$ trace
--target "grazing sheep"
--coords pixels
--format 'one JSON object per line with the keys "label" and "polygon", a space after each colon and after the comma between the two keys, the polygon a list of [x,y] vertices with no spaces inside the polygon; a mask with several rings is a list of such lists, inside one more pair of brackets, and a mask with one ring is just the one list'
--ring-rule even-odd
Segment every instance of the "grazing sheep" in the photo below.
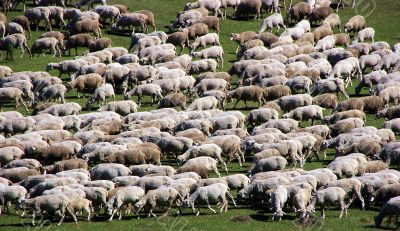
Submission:
{"label": "grazing sheep", "polygon": [[282,15],[280,13],[276,13],[264,19],[262,23],[258,32],[258,33],[262,33],[267,29],[271,30],[270,31],[271,34],[274,27],[277,27],[277,34],[282,26],[285,30],[286,28]]}
{"label": "grazing sheep", "polygon": [[255,14],[255,19],[260,19],[262,5],[262,1],[260,0],[244,0],[240,2],[236,9],[234,17],[237,18],[248,17],[249,14]]}
{"label": "grazing sheep", "polygon": [[366,28],[361,30],[357,32],[357,33],[354,38],[353,43],[354,44],[360,42],[364,42],[364,40],[369,39],[370,39],[373,44],[374,42],[375,31],[372,27],[368,27]]}
{"label": "grazing sheep", "polygon": [[204,59],[213,58],[218,62],[218,66],[216,67],[219,67],[219,63],[221,63],[221,68],[223,68],[223,64],[224,60],[223,58],[224,52],[222,47],[220,46],[215,46],[208,48],[204,49],[199,52],[192,51],[190,56],[197,57]]}
{"label": "grazing sheep", "polygon": [[344,26],[344,32],[348,33],[353,32],[357,33],[356,32],[360,31],[365,28],[366,24],[366,22],[364,17],[360,15],[356,15],[348,20],[348,21]]}
{"label": "grazing sheep", "polygon": [[227,97],[228,102],[232,100],[234,97],[236,100],[236,102],[234,106],[235,109],[239,101],[243,100],[245,104],[246,108],[248,108],[247,101],[251,101],[258,102],[258,107],[260,107],[262,102],[263,100],[264,102],[263,94],[264,96],[264,89],[260,87],[256,86],[244,86],[236,89],[232,91],[228,92]]}
{"label": "grazing sheep", "polygon": [[344,211],[346,217],[347,215],[347,207],[344,201],[344,199],[346,195],[346,193],[342,188],[338,187],[328,187],[330,188],[319,190],[317,191],[315,197],[312,201],[308,208],[310,211],[314,210],[315,205],[316,203],[320,204],[321,208],[321,218],[324,219],[325,217],[325,208],[328,204],[329,203],[333,203],[337,202],[340,204],[341,212],[339,216],[341,219]]}

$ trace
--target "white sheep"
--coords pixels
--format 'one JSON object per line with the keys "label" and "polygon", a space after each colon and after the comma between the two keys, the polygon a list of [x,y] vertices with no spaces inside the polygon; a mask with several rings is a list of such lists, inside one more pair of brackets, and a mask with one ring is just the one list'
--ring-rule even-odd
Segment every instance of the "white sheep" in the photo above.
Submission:
{"label": "white sheep", "polygon": [[262,33],[263,32],[267,29],[269,29],[272,34],[272,29],[275,27],[277,27],[277,34],[282,26],[284,28],[286,29],[282,15],[279,13],[275,13],[270,16],[264,19],[263,22],[262,22],[259,30],[258,33]]}
{"label": "white sheep", "polygon": [[355,44],[359,42],[364,42],[364,40],[369,39],[372,41],[370,42],[374,42],[375,31],[372,27],[368,27],[360,31],[356,34],[354,39],[353,44]]}
{"label": "white sheep", "polygon": [[193,51],[191,52],[191,56],[196,57],[203,58],[201,59],[206,59],[210,58],[214,59],[218,62],[218,66],[216,67],[219,67],[220,62],[221,64],[221,68],[223,68],[223,64],[224,60],[223,58],[224,52],[222,46],[211,46],[213,47],[206,48],[198,52]]}

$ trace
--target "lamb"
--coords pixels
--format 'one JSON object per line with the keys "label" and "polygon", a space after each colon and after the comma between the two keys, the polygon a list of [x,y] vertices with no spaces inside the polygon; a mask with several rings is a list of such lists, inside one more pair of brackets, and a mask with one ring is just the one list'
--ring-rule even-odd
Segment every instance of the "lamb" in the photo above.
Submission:
{"label": "lamb", "polygon": [[280,13],[276,13],[264,19],[262,23],[258,32],[258,33],[262,33],[267,29],[271,30],[270,31],[271,34],[274,27],[277,27],[277,34],[282,26],[284,28],[286,29],[282,15]]}
{"label": "lamb", "polygon": [[220,46],[212,46],[214,47],[206,48],[199,52],[195,52],[193,51],[191,52],[191,56],[195,57],[199,57],[203,59],[214,58],[218,62],[218,66],[216,67],[219,67],[219,63],[221,63],[221,68],[223,68],[223,64],[224,60],[223,58],[224,52],[222,47]]}
{"label": "lamb", "polygon": [[203,60],[194,61],[190,64],[189,65],[187,69],[189,74],[198,74],[198,73],[210,71],[215,72],[218,65],[217,61],[216,61],[213,59],[201,59]]}
{"label": "lamb", "polygon": [[119,219],[123,218],[122,217],[122,214],[121,209],[122,205],[132,203],[130,204],[134,204],[137,202],[145,196],[145,192],[142,188],[135,186],[127,186],[117,191],[113,197],[108,201],[107,206],[107,211],[108,215],[110,215],[109,221],[113,221],[112,220],[116,212],[120,213],[119,214]]}
{"label": "lamb", "polygon": [[235,12],[234,18],[248,17],[249,14],[255,14],[255,19],[260,19],[262,5],[262,1],[260,0],[243,0],[245,1],[241,1],[237,7],[237,9]]}
{"label": "lamb", "polygon": [[205,110],[216,109],[219,102],[214,96],[208,96],[204,97],[194,100],[191,105],[186,109],[190,111],[197,110]]}
{"label": "lamb", "polygon": [[137,95],[138,97],[138,105],[140,108],[143,97],[144,96],[149,95],[147,96],[152,96],[152,100],[151,105],[153,104],[157,97],[160,101],[163,98],[162,91],[161,87],[159,85],[155,84],[143,84],[145,85],[140,85],[136,87],[130,91],[125,93],[124,95],[124,99],[126,100],[131,98],[133,95]]}
{"label": "lamb", "polygon": [[359,31],[360,31],[365,28],[366,24],[365,18],[364,17],[360,15],[356,15],[348,20],[348,21],[344,26],[344,32],[349,33],[354,31],[355,33]]}
{"label": "lamb", "polygon": [[282,118],[286,118],[284,119],[291,118],[297,120],[305,120],[307,121],[311,119],[311,125],[314,125],[314,120],[317,119],[322,120],[324,116],[323,115],[323,108],[317,105],[310,105],[308,106],[298,107],[290,112],[283,115]]}
{"label": "lamb", "polygon": [[227,100],[230,101],[234,98],[237,99],[234,107],[235,109],[239,101],[243,100],[245,103],[246,108],[248,107],[247,102],[247,101],[251,101],[258,102],[258,107],[260,107],[262,102],[263,100],[264,102],[263,94],[264,96],[264,89],[260,87],[256,86],[242,86],[244,87],[239,87],[236,89],[227,93]]}
{"label": "lamb", "polygon": [[174,202],[178,205],[183,199],[182,195],[175,189],[172,187],[160,187],[160,188],[153,190],[148,191],[145,196],[138,201],[134,205],[137,214],[140,210],[145,207],[146,208],[146,212],[148,212],[148,216],[152,215],[152,216],[156,217],[157,216],[153,213],[153,209],[158,205],[160,206],[160,204],[167,207],[167,208],[165,212],[162,216],[163,217],[167,215],[172,206]]}
{"label": "lamb", "polygon": [[[214,213],[216,213],[216,211],[210,207],[210,202],[216,202],[218,201],[221,205],[220,213],[223,211],[227,212],[228,203],[226,199],[227,195],[233,202],[236,207],[236,204],[233,198],[233,197],[229,191],[231,189],[226,185],[221,183],[217,183],[211,185],[197,188],[197,190],[192,194],[191,194],[189,198],[183,201],[182,207],[184,208],[187,207],[191,207],[194,214],[195,212],[195,207],[194,207],[196,202],[202,202],[206,204],[210,210]],[[197,217],[200,213],[200,211],[198,210],[196,214]]]}
{"label": "lamb", "polygon": [[344,211],[346,216],[347,216],[347,207],[344,201],[344,199],[346,195],[346,193],[342,188],[338,187],[330,187],[326,189],[319,190],[316,192],[316,196],[312,201],[308,208],[309,210],[313,210],[316,203],[320,204],[321,206],[321,218],[324,219],[325,217],[325,207],[327,203],[330,203],[339,202],[341,208],[341,212],[339,216],[339,218],[341,218],[343,214]]}
{"label": "lamb", "polygon": [[78,98],[80,98],[79,91],[83,91],[83,97],[85,97],[85,91],[83,90],[88,90],[88,89],[93,91],[97,88],[101,86],[104,82],[103,78],[99,75],[95,73],[90,73],[92,74],[83,75],[79,76],[67,84],[67,90],[76,89],[77,89],[78,93]]}
{"label": "lamb", "polygon": [[284,157],[278,156],[272,156],[274,157],[270,157],[263,159],[258,160],[253,168],[249,169],[249,176],[251,176],[259,172],[274,171],[280,170],[284,169],[287,163],[287,161]]}
{"label": "lamb", "polygon": [[375,30],[371,27],[367,27],[357,32],[354,39],[353,44],[356,43],[361,42],[361,43],[365,41],[363,40],[369,39],[373,42],[372,43],[374,42]]}
{"label": "lamb", "polygon": [[113,111],[123,116],[128,115],[128,114],[137,112],[138,107],[136,103],[131,100],[125,100],[123,101],[111,102],[103,106],[98,110],[101,111]]}
{"label": "lamb", "polygon": [[78,47],[84,47],[89,48],[90,44],[91,44],[94,42],[94,38],[90,35],[85,33],[81,34],[78,34],[70,36],[67,40],[65,44],[65,49],[68,50],[68,55],[71,56],[71,51],[70,51],[73,47],[75,50],[75,55],[78,55],[77,50]]}

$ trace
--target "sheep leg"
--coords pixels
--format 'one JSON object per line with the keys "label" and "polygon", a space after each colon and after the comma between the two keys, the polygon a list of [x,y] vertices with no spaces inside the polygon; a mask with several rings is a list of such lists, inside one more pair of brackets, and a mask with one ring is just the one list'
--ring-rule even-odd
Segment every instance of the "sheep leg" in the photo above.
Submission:
{"label": "sheep leg", "polygon": [[343,199],[338,203],[340,203],[341,211],[339,217],[340,218],[342,218],[343,213],[345,210],[345,214],[347,217],[347,207],[343,200]]}
{"label": "sheep leg", "polygon": [[212,166],[213,170],[218,176],[218,177],[222,177],[221,176],[216,166]]}
{"label": "sheep leg", "polygon": [[235,207],[237,206],[233,196],[230,192],[231,191],[227,191],[226,195],[230,198],[228,199],[231,199]]}
{"label": "sheep leg", "polygon": [[235,153],[236,158],[237,157],[240,167],[242,167],[242,163],[240,155],[237,153]]}
{"label": "sheep leg", "polygon": [[325,217],[325,210],[324,205],[321,205],[321,218],[324,219]]}
{"label": "sheep leg", "polygon": [[65,217],[65,212],[61,212],[61,218],[58,224],[57,223],[58,226],[61,225],[61,224],[63,221]]}
{"label": "sheep leg", "polygon": [[207,206],[214,214],[218,213],[213,209],[212,209],[208,201],[207,202]]}

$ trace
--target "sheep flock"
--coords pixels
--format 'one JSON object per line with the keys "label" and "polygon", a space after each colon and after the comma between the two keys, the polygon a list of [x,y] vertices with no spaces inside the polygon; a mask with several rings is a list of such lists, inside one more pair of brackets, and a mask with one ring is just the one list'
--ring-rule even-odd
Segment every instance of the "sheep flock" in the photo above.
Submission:
{"label": "sheep flock", "polygon": [[[353,14],[347,22],[339,15],[343,8],[353,8],[364,1],[306,0],[302,1],[262,0],[200,0],[185,3],[166,28],[157,23],[157,9],[139,9],[121,4],[109,5],[106,0],[34,0],[32,5],[20,0],[3,0],[0,16],[0,50],[9,62],[16,62],[26,54],[33,60],[50,55],[56,61],[44,64],[42,71],[16,71],[5,65],[0,67],[0,214],[28,218],[31,225],[39,225],[42,216],[57,222],[84,222],[93,219],[112,222],[114,218],[177,217],[184,215],[204,216],[215,213],[229,213],[231,209],[250,208],[264,213],[278,225],[288,219],[304,224],[314,219],[325,219],[328,208],[334,209],[335,218],[348,219],[354,210],[375,211],[370,223],[379,228],[386,217],[392,228],[391,218],[400,215],[400,155],[400,143],[395,136],[400,134],[400,45],[376,40],[375,35],[382,32],[371,27],[367,16]],[[221,29],[231,20],[243,23],[260,22],[257,30],[233,31],[220,41]],[[130,38],[130,42],[118,48],[107,34]],[[367,121],[367,116],[383,121],[380,127],[372,126]],[[231,63],[225,59],[231,51],[237,59]],[[224,50],[226,40],[237,50]],[[25,9],[14,17],[18,4]],[[42,35],[32,37],[39,29]]]}

